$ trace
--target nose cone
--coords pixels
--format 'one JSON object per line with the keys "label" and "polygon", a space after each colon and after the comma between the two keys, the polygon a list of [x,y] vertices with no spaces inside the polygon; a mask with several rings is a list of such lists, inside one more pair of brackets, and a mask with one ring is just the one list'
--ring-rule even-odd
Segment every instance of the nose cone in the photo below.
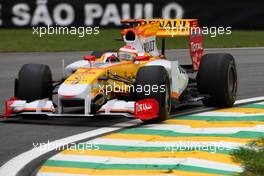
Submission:
{"label": "nose cone", "polygon": [[61,98],[66,99],[79,98],[84,99],[84,98],[90,91],[90,85],[86,84],[63,84],[59,87],[58,92],[58,94]]}

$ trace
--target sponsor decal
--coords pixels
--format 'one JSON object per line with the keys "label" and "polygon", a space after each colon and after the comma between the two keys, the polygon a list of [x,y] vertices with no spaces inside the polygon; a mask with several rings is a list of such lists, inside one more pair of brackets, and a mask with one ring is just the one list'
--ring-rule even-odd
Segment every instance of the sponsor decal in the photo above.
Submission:
{"label": "sponsor decal", "polygon": [[11,97],[11,98],[5,101],[5,112],[3,116],[5,117],[9,117],[13,112],[13,108],[10,106],[17,100],[19,99],[15,97]]}
{"label": "sponsor decal", "polygon": [[203,47],[201,42],[199,43],[197,43],[191,42],[191,48],[192,52],[195,52],[199,50],[203,50]]}
{"label": "sponsor decal", "polygon": [[199,34],[194,34],[196,35],[190,35],[189,38],[189,49],[192,61],[193,66],[195,70],[198,70],[200,65],[201,59],[203,55],[204,48],[203,47],[203,34],[197,35]]}
{"label": "sponsor decal", "polygon": [[148,53],[154,51],[155,47],[155,40],[153,40],[143,43],[143,45],[144,51]]}
{"label": "sponsor decal", "polygon": [[144,99],[136,102],[134,107],[135,117],[140,119],[143,120],[148,120],[157,117],[159,112],[159,104],[157,100],[155,99]]}

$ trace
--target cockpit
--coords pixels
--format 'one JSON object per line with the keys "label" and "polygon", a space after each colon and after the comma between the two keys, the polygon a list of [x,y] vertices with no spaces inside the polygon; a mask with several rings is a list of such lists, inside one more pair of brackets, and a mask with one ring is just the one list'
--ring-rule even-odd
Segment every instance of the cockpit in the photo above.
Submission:
{"label": "cockpit", "polygon": [[118,59],[123,60],[135,60],[135,59],[137,55],[134,53],[126,52],[120,51],[122,52],[118,52],[117,55]]}

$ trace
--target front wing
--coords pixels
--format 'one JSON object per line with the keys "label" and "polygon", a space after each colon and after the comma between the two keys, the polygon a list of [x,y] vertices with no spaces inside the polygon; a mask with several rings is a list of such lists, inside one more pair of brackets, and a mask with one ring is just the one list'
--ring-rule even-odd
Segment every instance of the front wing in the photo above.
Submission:
{"label": "front wing", "polygon": [[84,117],[103,116],[107,115],[112,116],[121,116],[132,117],[137,118],[143,120],[148,120],[154,118],[158,116],[158,105],[156,100],[152,99],[141,100],[137,102],[133,101],[127,101],[114,99],[109,101],[105,104],[98,110],[96,114],[88,114],[82,113],[84,114],[72,113],[58,113],[52,101],[46,99],[38,100],[28,103],[24,100],[19,100],[15,98],[12,98],[6,101],[6,111],[4,115],[5,118],[24,115],[23,116],[29,115],[27,116],[38,116],[61,117]]}

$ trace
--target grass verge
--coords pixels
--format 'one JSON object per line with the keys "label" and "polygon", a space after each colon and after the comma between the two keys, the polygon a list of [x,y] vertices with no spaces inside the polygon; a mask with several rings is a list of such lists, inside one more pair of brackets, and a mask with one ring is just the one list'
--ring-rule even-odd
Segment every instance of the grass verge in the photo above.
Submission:
{"label": "grass verge", "polygon": [[235,162],[241,163],[242,166],[244,170],[243,173],[239,174],[241,176],[263,176],[264,174],[264,138],[257,140],[252,142],[246,146],[245,147],[241,147],[237,150],[235,150],[232,154],[232,156]]}

